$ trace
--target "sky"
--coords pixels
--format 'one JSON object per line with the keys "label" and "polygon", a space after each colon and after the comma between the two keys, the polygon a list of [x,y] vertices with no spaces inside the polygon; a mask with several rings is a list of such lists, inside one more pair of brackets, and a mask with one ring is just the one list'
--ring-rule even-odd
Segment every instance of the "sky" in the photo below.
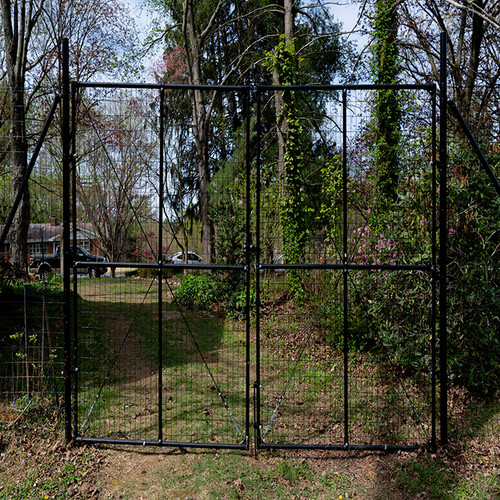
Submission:
{"label": "sky", "polygon": [[[363,40],[355,30],[354,31],[358,18],[359,3],[346,0],[337,0],[328,2],[335,19],[339,21],[343,24],[343,32],[348,33],[355,31],[348,36],[349,40],[353,41],[358,45],[363,44]],[[143,0],[121,0],[122,4],[128,7],[136,22],[139,32],[139,37],[142,42],[147,34],[149,24],[153,14],[143,7]],[[160,57],[161,49],[159,48],[157,54],[151,56],[152,59]],[[146,71],[151,67],[151,63],[145,62]]]}

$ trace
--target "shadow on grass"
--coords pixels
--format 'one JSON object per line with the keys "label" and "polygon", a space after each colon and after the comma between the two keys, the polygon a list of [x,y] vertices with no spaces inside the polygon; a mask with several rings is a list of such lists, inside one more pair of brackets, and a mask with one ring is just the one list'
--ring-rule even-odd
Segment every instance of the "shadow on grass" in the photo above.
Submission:
{"label": "shadow on grass", "polygon": [[[241,342],[241,331],[235,329],[223,318],[209,312],[181,310],[171,303],[171,298],[166,292],[160,309],[158,287],[141,280],[131,280],[127,282],[86,283],[78,306],[78,410],[81,427],[89,436],[114,438],[157,440],[159,430],[159,418],[162,422],[162,431],[166,440],[186,442],[227,440],[226,434],[234,432],[232,420],[242,421],[242,393],[244,389],[244,346]],[[237,417],[230,416],[225,403],[229,403]]]}

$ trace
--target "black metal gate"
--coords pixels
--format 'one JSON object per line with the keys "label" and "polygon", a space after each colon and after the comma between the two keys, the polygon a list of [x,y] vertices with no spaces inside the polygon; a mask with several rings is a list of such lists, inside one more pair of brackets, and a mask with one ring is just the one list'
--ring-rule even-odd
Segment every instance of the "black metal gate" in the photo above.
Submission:
{"label": "black metal gate", "polygon": [[[206,87],[74,83],[72,87],[72,242],[100,241],[89,253],[115,248],[122,249],[106,262],[73,263],[73,436],[76,441],[202,447],[248,448],[251,439],[250,412],[254,411],[254,439],[259,448],[344,448],[402,449],[436,445],[436,331],[438,299],[436,86]],[[314,131],[304,140],[314,144],[302,158],[308,174],[301,180],[304,203],[295,216],[302,221],[302,234],[285,232],[283,194],[286,184],[280,164],[278,135],[269,125],[274,92],[291,92],[305,111],[312,99],[323,104],[305,116]],[[399,177],[394,202],[400,209],[390,214],[384,210],[384,186],[371,183],[374,143],[367,145],[370,103],[381,92],[390,92],[404,105],[407,118],[400,131]],[[211,99],[233,100],[245,118],[237,124],[230,115],[211,123],[210,145],[205,148],[198,140],[196,127],[186,129],[179,108],[192,92],[210,92]],[[217,286],[226,287],[233,304],[231,311],[217,301]],[[195,157],[200,164],[196,176],[184,166]],[[203,196],[210,200],[210,214],[203,213]],[[307,205],[314,190],[320,205]],[[211,216],[211,236],[202,220]],[[204,167],[212,173],[209,181],[203,178]],[[114,278],[96,278],[103,271]],[[202,244],[210,239],[210,251]]]}
{"label": "black metal gate", "polygon": [[[231,280],[247,304],[250,287],[250,214],[248,157],[236,158],[225,152],[236,146],[225,121],[211,126],[217,137],[212,149],[201,153],[194,132],[186,133],[178,107],[189,98],[189,93],[207,89],[156,85],[130,86],[80,84],[73,85],[74,160],[72,241],[98,239],[97,250],[120,249],[109,262],[75,263],[73,284],[74,300],[73,322],[74,342],[74,429],[76,440],[139,444],[231,448],[247,448],[249,444],[249,371],[250,327],[248,306],[241,309],[247,321],[224,320],[222,312],[200,308],[192,295],[201,291],[211,301],[216,283]],[[204,195],[209,196],[213,210],[224,209],[227,171],[240,180],[243,189],[238,191],[241,210],[232,225],[239,238],[239,249],[217,260],[204,251],[203,242],[207,238],[192,212],[199,203],[200,184],[184,166],[194,157],[219,173],[206,183]],[[236,98],[242,107],[248,107],[248,88],[211,88],[223,99]],[[247,125],[243,124],[241,137],[236,138],[245,148]],[[86,267],[97,270],[87,276],[77,273]],[[113,274],[112,279],[91,277],[106,272]],[[182,296],[178,290],[181,279],[186,290]]]}
{"label": "black metal gate", "polygon": [[[309,100],[323,102],[322,113],[305,115],[307,120],[323,125],[316,151],[311,147],[302,159],[310,177],[301,179],[302,190],[322,189],[322,206],[309,207],[304,195],[304,213],[294,217],[298,226],[301,216],[308,224],[305,235],[295,232],[302,245],[296,251],[287,239],[284,224],[289,223],[277,209],[270,217],[272,201],[281,196],[269,179],[273,160],[263,154],[259,158],[257,233],[258,248],[256,364],[257,445],[261,448],[376,449],[407,449],[434,445],[436,440],[436,329],[438,280],[437,267],[437,214],[436,88],[430,86],[376,86],[269,88],[258,88],[259,124],[265,104],[273,92],[291,92],[298,108],[307,109]],[[397,211],[386,211],[384,184],[372,184],[377,172],[370,170],[376,141],[370,142],[370,107],[380,93],[389,94],[409,106],[399,139],[401,148],[397,167],[402,174],[398,180],[396,197],[390,201]],[[331,159],[325,168],[325,154]],[[422,177],[429,179],[423,189]]]}

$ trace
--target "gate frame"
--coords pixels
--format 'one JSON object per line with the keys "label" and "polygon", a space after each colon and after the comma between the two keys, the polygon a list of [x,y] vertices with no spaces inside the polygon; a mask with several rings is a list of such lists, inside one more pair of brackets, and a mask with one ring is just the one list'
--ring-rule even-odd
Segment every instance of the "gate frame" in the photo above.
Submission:
{"label": "gate frame", "polygon": [[[248,112],[246,129],[247,147],[246,154],[247,174],[246,263],[244,267],[247,282],[246,329],[247,340],[246,361],[246,406],[245,410],[246,440],[240,445],[225,445],[206,443],[176,443],[163,441],[160,424],[158,441],[135,441],[82,438],[77,435],[77,427],[72,422],[72,416],[76,419],[77,407],[76,395],[72,390],[72,378],[77,379],[76,346],[76,329],[72,332],[70,305],[71,297],[70,268],[69,256],[71,200],[75,203],[75,185],[73,181],[73,193],[70,197],[71,175],[75,176],[75,163],[71,148],[74,143],[75,124],[71,121],[70,104],[71,97],[69,67],[69,42],[64,38],[63,43],[62,147],[63,175],[63,285],[65,298],[63,307],[64,331],[65,432],[66,442],[73,440],[80,442],[100,442],[162,446],[249,449],[250,379],[250,274],[252,250],[250,223],[250,130]],[[435,281],[439,279],[440,393],[441,444],[446,444],[448,439],[447,396],[447,277],[446,273],[447,257],[447,142],[446,138],[447,115],[446,54],[447,35],[444,31],[441,35],[440,102],[440,123],[439,162],[434,158],[439,170],[439,258],[436,266],[430,266],[433,279],[433,294],[436,286]],[[329,449],[403,450],[436,447],[436,425],[435,370],[433,370],[432,419],[432,439],[428,446],[349,445],[347,439],[345,445],[267,445],[261,442],[258,422],[254,422],[258,448],[306,448]],[[247,97],[245,101],[250,110],[250,95],[254,89],[258,93],[266,89],[280,89],[272,86],[209,86],[88,83],[78,83],[83,87],[157,88],[212,89],[245,91]],[[344,96],[348,88],[367,89],[436,89],[436,84],[423,85],[286,86],[286,89],[333,89],[342,90]],[[256,390],[256,407],[260,421],[260,349],[257,331],[257,344],[255,350],[256,378],[254,386]],[[313,266],[328,269],[343,269],[345,282],[348,269],[358,268],[345,260],[343,264],[336,266]],[[137,264],[137,267],[155,267],[160,273],[169,266],[160,261],[156,264]],[[260,128],[260,101],[257,99],[257,127]],[[401,270],[423,269],[419,266],[396,266]],[[347,410],[345,406],[345,437],[348,437]],[[229,266],[209,266],[204,269],[221,269]],[[288,265],[289,268],[305,268],[299,265]],[[434,336],[432,349],[434,354],[436,340]],[[121,263],[107,263],[118,268]],[[345,152],[342,168],[346,168]],[[342,120],[346,120],[344,107]],[[257,271],[257,295],[259,279]],[[159,387],[161,383],[161,371],[159,377]],[[262,268],[272,268],[271,264]],[[347,393],[347,383],[343,390]]]}
{"label": "gate frame", "polygon": [[[406,451],[422,449],[434,449],[436,445],[436,333],[437,285],[440,284],[439,301],[440,311],[439,324],[441,344],[440,356],[441,396],[441,444],[447,443],[446,328],[446,271],[447,254],[446,250],[447,232],[446,170],[447,160],[446,134],[441,134],[440,162],[436,160],[437,145],[436,140],[436,104],[437,84],[390,84],[316,85],[257,86],[257,199],[256,203],[257,209],[256,237],[257,243],[257,270],[289,269],[294,270],[332,270],[343,271],[343,302],[344,306],[343,323],[343,368],[344,444],[331,444],[265,443],[261,435],[262,425],[261,419],[260,340],[260,272],[256,273],[257,312],[256,333],[256,380],[254,386],[257,418],[254,424],[257,448],[266,449],[369,450],[395,451],[399,450]],[[388,264],[378,265],[349,263],[347,247],[348,222],[346,215],[348,210],[347,201],[348,184],[347,163],[347,90],[423,90],[429,93],[432,105],[432,142],[431,147],[433,188],[432,205],[432,261],[430,265],[408,265]],[[349,378],[348,339],[348,274],[349,270],[423,271],[431,275],[431,288],[432,298],[430,319],[432,331],[430,350],[431,354],[431,438],[427,444],[417,445],[379,445],[349,444],[349,401],[348,382]],[[342,93],[342,208],[343,264],[261,264],[259,246],[260,236],[260,182],[261,92],[278,90],[301,91],[338,91]],[[440,171],[440,189],[439,224],[435,225],[438,218],[435,189],[437,185],[437,166]],[[441,112],[441,125],[446,125],[446,85],[441,92],[441,102],[445,103],[445,113]],[[436,244],[436,230],[439,230],[440,238],[439,259]]]}
{"label": "gate frame", "polygon": [[[64,285],[65,297],[73,296],[72,324],[69,318],[69,299],[68,304],[68,326],[65,322],[65,367],[65,389],[69,395],[73,394],[73,401],[68,396],[66,406],[66,440],[85,443],[99,443],[223,449],[250,449],[250,314],[251,259],[253,253],[251,241],[250,158],[250,96],[252,88],[248,86],[234,86],[124,83],[98,82],[69,82],[69,77],[64,86],[68,93],[63,101],[67,103],[71,100],[73,110],[71,127],[66,126],[70,120],[69,108],[63,115],[63,158],[67,158],[65,171],[68,183],[64,190],[68,197],[64,206],[67,217],[66,252],[69,257],[69,223],[72,213],[73,241],[76,246],[76,197],[76,126],[75,119],[76,102],[75,98],[79,89],[91,88],[142,89],[158,90],[160,99],[159,126],[159,222],[158,252],[159,258],[157,263],[110,262],[102,263],[93,263],[94,267],[131,267],[156,270],[158,277],[158,383],[157,387],[158,427],[158,440],[113,439],[84,437],[78,435],[78,378],[77,325],[78,321],[77,298],[77,269],[79,262],[69,265],[69,258],[65,259],[64,276]],[[164,161],[164,116],[162,110],[165,91],[169,89],[236,91],[244,93],[243,105],[246,111],[246,152],[245,157],[246,175],[245,262],[240,265],[213,265],[165,264],[161,259],[163,252],[163,243]],[[241,443],[216,443],[163,441],[163,400],[162,396],[163,380],[162,348],[163,344],[162,285],[162,275],[164,271],[175,268],[214,271],[222,271],[237,270],[245,273],[246,303],[245,314],[245,407],[244,416],[245,437]],[[73,270],[73,291],[70,285],[71,270]],[[71,201],[69,200],[70,182],[72,187]],[[230,414],[227,404],[223,401],[224,405]]]}

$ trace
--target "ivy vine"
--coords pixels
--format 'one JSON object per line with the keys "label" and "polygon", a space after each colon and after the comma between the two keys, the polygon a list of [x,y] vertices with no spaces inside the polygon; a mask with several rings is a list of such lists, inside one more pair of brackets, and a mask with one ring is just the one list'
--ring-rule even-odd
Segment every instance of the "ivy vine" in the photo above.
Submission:
{"label": "ivy vine", "polygon": [[[300,116],[296,93],[292,90],[284,90],[283,95],[283,105],[277,118],[278,126],[284,122],[287,127],[282,127],[281,132],[284,138],[284,186],[280,209],[280,220],[282,228],[283,246],[284,257],[288,263],[299,263],[303,262],[309,232],[308,223],[308,216],[311,210],[308,206],[307,195],[304,185],[303,175],[305,164],[305,137],[306,133]],[[291,85],[295,84],[298,65],[301,59],[297,57],[295,46],[295,40],[288,40],[283,35],[273,51],[268,53],[264,64],[266,68],[277,73],[280,85]],[[299,302],[303,300],[305,295],[302,281],[299,274],[292,270],[289,274],[289,286],[292,296]]]}

